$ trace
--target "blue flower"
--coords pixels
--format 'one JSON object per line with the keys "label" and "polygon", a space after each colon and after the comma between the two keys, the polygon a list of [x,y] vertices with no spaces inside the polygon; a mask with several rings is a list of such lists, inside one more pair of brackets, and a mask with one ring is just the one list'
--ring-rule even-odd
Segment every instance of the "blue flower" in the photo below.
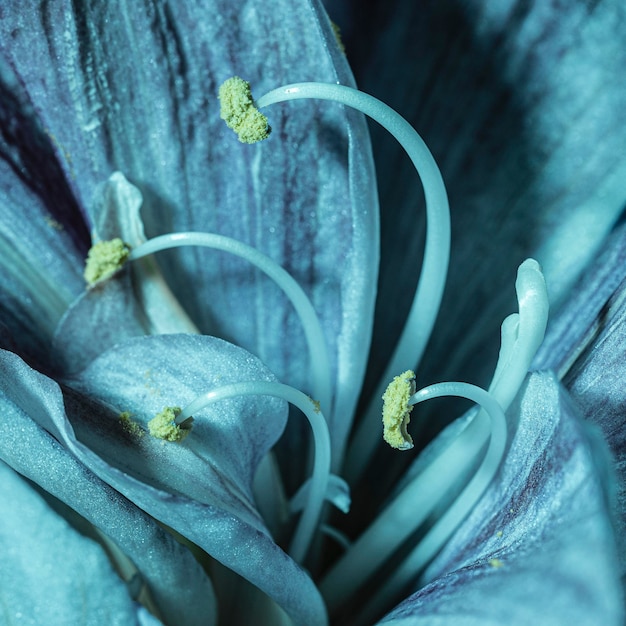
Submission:
{"label": "blue flower", "polygon": [[[433,82],[393,57],[394,45],[380,50],[385,72],[357,46],[353,57],[365,85],[407,110],[416,94],[440,94],[465,86],[466,102],[444,97],[440,113],[428,113],[432,95],[413,122],[429,135],[449,186],[454,229],[450,282],[440,321],[416,378],[421,382],[465,376],[486,387],[496,364],[497,326],[516,305],[506,290],[523,258],[532,254],[543,263],[558,314],[535,365],[554,370],[525,376],[546,318],[542,275],[534,261],[521,265],[517,288],[520,312],[503,324],[501,356],[489,395],[474,387],[467,395],[487,410],[436,421],[439,435],[428,444],[432,412],[413,412],[414,451],[400,453],[379,447],[380,428],[368,429],[372,393],[408,310],[421,251],[414,227],[416,179],[385,145],[378,167],[383,210],[381,284],[370,364],[367,368],[379,261],[378,205],[369,136],[362,116],[335,104],[311,101],[266,107],[273,134],[260,146],[240,145],[218,117],[217,86],[234,74],[250,80],[256,96],[287,83],[307,81],[353,85],[350,69],[319,2],[185,2],[174,5],[146,0],[138,3],[59,3],[0,9],[0,190],[0,264],[0,386],[5,435],[0,443],[3,500],[0,596],[6,619],[46,623],[284,623],[342,623],[487,623],[491,620],[622,622],[621,594],[610,505],[611,462],[603,441],[579,416],[598,417],[615,454],[620,455],[618,408],[586,393],[601,378],[600,398],[609,398],[617,382],[598,373],[616,367],[617,330],[576,360],[587,330],[612,292],[602,281],[620,255],[608,253],[585,283],[576,283],[621,212],[616,102],[624,91],[592,89],[624,54],[606,35],[622,23],[623,10],[609,2],[561,13],[568,25],[582,24],[578,46],[554,25],[554,15],[524,10],[516,4],[478,13],[474,3],[420,8],[420,42],[436,41],[432,62],[443,78]],[[111,276],[85,288],[82,266],[91,243],[119,238],[130,245],[130,262]],[[564,159],[582,140],[608,136],[590,164]],[[392,41],[407,35],[416,16],[408,2],[388,31]],[[411,404],[466,388],[455,383],[416,392]],[[160,413],[178,443],[155,439],[150,420]],[[582,90],[572,68],[591,51],[589,82]],[[550,61],[549,70],[522,55],[531,49]],[[178,248],[150,256],[157,241]],[[483,88],[486,67],[499,88]],[[480,126],[499,102],[493,123]],[[403,360],[422,351],[409,344]],[[475,158],[465,151],[480,138]],[[581,121],[574,137],[567,120]],[[559,102],[570,118],[554,115]],[[574,401],[558,380],[563,374]]]}

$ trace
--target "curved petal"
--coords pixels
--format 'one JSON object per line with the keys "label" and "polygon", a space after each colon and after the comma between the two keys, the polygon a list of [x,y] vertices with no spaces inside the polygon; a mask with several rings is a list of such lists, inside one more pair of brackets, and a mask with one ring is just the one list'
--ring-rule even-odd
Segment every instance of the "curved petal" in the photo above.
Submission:
{"label": "curved petal", "polygon": [[607,502],[606,466],[609,462],[608,454],[598,437],[579,417],[577,409],[551,373],[540,373],[531,376],[519,400],[509,413],[512,440],[506,460],[490,488],[427,571],[425,579],[433,581],[406,600],[381,622],[392,624],[476,624],[525,623],[561,624],[565,622],[621,624],[624,617],[615,542]]}
{"label": "curved petal", "polygon": [[[129,410],[140,424],[174,400],[183,404],[211,387],[232,380],[273,378],[259,362],[242,350],[216,339],[199,336],[160,336],[134,340],[101,356],[73,385],[94,394],[101,402],[80,394],[77,390],[67,392],[65,398],[56,384],[28,368],[13,355],[5,354],[5,391],[97,475],[144,510],[174,529],[269,594],[299,623],[316,624],[325,622],[325,611],[317,590],[305,572],[274,543],[257,512],[251,494],[251,483],[256,465],[283,430],[286,416],[283,404],[263,397],[256,402],[224,401],[219,408],[207,409],[196,415],[193,432],[182,445],[161,443],[148,436],[137,438],[121,428],[118,420],[119,412]],[[113,403],[113,409],[100,402]]]}
{"label": "curved petal", "polygon": [[132,601],[125,586],[113,570],[103,550],[94,542],[82,536],[52,510],[28,483],[0,460],[0,499],[5,503],[10,502],[0,516],[0,551],[3,555],[0,571],[0,613],[5,623],[92,624],[107,624],[122,626],[142,623],[137,614],[137,606]]}
{"label": "curved petal", "polygon": [[[43,126],[53,134],[66,157],[64,166],[79,205],[90,208],[96,187],[115,171],[121,171],[142,191],[144,220],[149,236],[175,230],[204,230],[228,235],[258,248],[286,267],[309,293],[323,321],[331,353],[331,371],[339,389],[359,388],[368,347],[378,260],[377,206],[367,128],[362,116],[328,104],[305,103],[271,111],[273,135],[263,146],[241,146],[220,120],[216,96],[219,83],[236,73],[253,82],[255,94],[292,81],[312,80],[352,83],[351,75],[318,0],[210,0],[177,2],[176,7],[154,0],[76,3],[65,0],[36,7],[6,7],[0,25],[0,49],[26,87]],[[181,301],[202,331],[235,341],[264,360],[282,381],[307,391],[308,367],[306,347],[300,325],[288,301],[243,262],[224,255],[189,250],[167,255],[166,274]],[[340,421],[333,428],[336,449],[342,448],[357,396],[352,391],[335,400]],[[242,316],[242,307],[257,313]]]}
{"label": "curved petal", "polygon": [[[11,467],[63,502],[102,531],[131,559],[148,586],[150,594],[167,624],[176,624],[181,619],[186,624],[209,624],[216,613],[215,599],[210,582],[190,552],[159,527],[155,521],[91,472],[29,416],[39,409],[29,401],[29,394],[20,391],[22,383],[18,383],[9,394],[4,387],[0,400],[0,406],[5,420],[19,436],[0,438],[0,458]],[[3,382],[9,379],[23,367],[15,355],[3,353],[1,370]],[[27,377],[32,374],[27,369]]]}
{"label": "curved petal", "polygon": [[[624,292],[626,288],[626,224],[622,221],[605,243],[603,250],[594,263],[583,275],[549,326],[545,341],[536,358],[535,366],[554,368],[572,394],[587,419],[600,427],[616,460],[616,470],[618,478],[617,495],[618,518],[616,522],[621,547],[626,543],[626,433],[624,427],[624,408],[623,380],[625,374],[623,360],[625,310],[624,303]],[[626,572],[626,560],[621,556],[622,572]]]}
{"label": "curved petal", "polygon": [[264,526],[255,508],[252,493],[252,481],[261,460],[282,434],[287,420],[286,403],[265,397],[232,399],[209,407],[195,415],[191,435],[178,445],[165,443],[150,436],[132,437],[120,426],[119,413],[128,412],[134,422],[148,431],[147,423],[167,406],[184,407],[208,391],[230,383],[246,381],[274,381],[274,377],[259,361],[243,350],[221,340],[206,336],[176,335],[161,335],[130,340],[104,353],[85,370],[68,382],[71,388],[81,395],[64,392],[66,408],[78,440],[113,466],[162,491],[185,496],[211,506],[228,510],[258,530],[264,532]]}

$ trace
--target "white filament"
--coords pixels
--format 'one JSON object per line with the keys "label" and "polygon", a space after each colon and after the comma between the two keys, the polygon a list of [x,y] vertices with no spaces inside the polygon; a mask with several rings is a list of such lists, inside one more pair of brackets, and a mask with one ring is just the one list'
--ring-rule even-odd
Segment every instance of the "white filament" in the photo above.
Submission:
{"label": "white filament", "polygon": [[450,223],[448,199],[440,172],[427,146],[412,126],[393,109],[376,98],[352,88],[337,84],[315,83],[298,83],[285,86],[271,91],[257,100],[257,107],[262,108],[275,103],[298,99],[316,99],[329,100],[349,106],[367,115],[379,123],[392,134],[404,148],[414,165],[422,181],[426,203],[427,227],[424,257],[417,290],[400,339],[370,403],[358,426],[348,450],[345,469],[345,477],[351,484],[357,480],[366,466],[379,442],[377,427],[380,413],[380,399],[388,382],[398,372],[416,368],[420,361],[433,328],[440,305],[446,280],[450,248]]}
{"label": "white filament", "polygon": [[328,413],[331,409],[331,391],[330,364],[326,341],[317,315],[310,301],[300,286],[288,272],[269,257],[250,246],[231,238],[213,233],[183,232],[167,234],[153,238],[132,250],[129,259],[135,260],[162,250],[185,246],[199,246],[224,251],[245,259],[270,277],[283,291],[294,307],[302,323],[309,351],[312,376],[312,392],[319,401],[323,410]]}
{"label": "white filament", "polygon": [[293,559],[301,563],[306,556],[320,518],[322,507],[326,497],[330,473],[330,438],[326,421],[317,404],[309,396],[290,386],[275,382],[254,381],[229,384],[212,390],[197,398],[185,407],[177,418],[176,423],[180,424],[210,404],[226,399],[243,396],[263,395],[282,399],[294,405],[304,413],[312,429],[315,453],[308,497],[290,546],[289,552]]}

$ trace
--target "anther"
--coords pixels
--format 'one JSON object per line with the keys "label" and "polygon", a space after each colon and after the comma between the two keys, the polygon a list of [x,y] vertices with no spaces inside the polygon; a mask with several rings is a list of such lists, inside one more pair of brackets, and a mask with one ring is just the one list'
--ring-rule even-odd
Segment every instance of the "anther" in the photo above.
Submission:
{"label": "anther", "polygon": [[408,370],[400,375],[395,377],[389,385],[382,397],[383,403],[382,419],[383,423],[383,438],[391,447],[401,450],[407,450],[413,448],[413,441],[407,430],[407,426],[410,421],[410,413],[413,407],[409,402],[416,390],[415,383],[415,372]]}
{"label": "anther", "polygon": [[191,424],[188,417],[182,424],[176,424],[176,419],[181,413],[181,407],[166,407],[147,423],[150,435],[156,438],[171,442],[181,442],[189,433],[191,429]]}
{"label": "anther", "polygon": [[101,241],[93,245],[88,254],[84,271],[84,277],[86,281],[90,286],[111,276],[121,268],[127,260],[130,254],[130,247],[119,238],[117,238],[107,241]]}
{"label": "anther", "polygon": [[271,131],[267,117],[256,108],[251,92],[250,84],[241,78],[236,76],[225,81],[219,89],[219,97],[221,105],[220,117],[226,122],[227,126],[236,132],[240,142],[251,144],[267,139]]}

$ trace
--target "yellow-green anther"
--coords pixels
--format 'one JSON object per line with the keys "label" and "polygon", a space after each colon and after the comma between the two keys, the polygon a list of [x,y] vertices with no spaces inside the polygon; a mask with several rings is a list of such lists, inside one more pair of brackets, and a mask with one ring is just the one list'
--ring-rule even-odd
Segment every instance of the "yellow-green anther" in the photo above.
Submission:
{"label": "yellow-green anther", "polygon": [[413,448],[413,441],[407,430],[407,426],[410,420],[410,413],[413,407],[409,403],[410,398],[415,392],[415,372],[408,370],[400,375],[395,377],[389,385],[382,397],[383,401],[383,438],[391,447],[401,450],[407,450]]}
{"label": "yellow-green anther", "polygon": [[175,420],[181,412],[181,407],[165,407],[162,412],[156,415],[153,419],[148,422],[148,427],[150,435],[156,438],[171,442],[180,442],[190,433],[191,426],[186,428],[176,424]]}
{"label": "yellow-green anther", "polygon": [[271,131],[267,117],[256,108],[251,92],[250,84],[241,78],[236,76],[224,81],[219,90],[219,98],[221,106],[221,118],[226,122],[227,126],[236,132],[240,142],[251,144],[266,139]]}
{"label": "yellow-green anther", "polygon": [[121,268],[128,258],[130,253],[130,248],[119,237],[108,241],[101,241],[93,245],[88,254],[84,271],[84,278],[89,285],[108,278]]}

